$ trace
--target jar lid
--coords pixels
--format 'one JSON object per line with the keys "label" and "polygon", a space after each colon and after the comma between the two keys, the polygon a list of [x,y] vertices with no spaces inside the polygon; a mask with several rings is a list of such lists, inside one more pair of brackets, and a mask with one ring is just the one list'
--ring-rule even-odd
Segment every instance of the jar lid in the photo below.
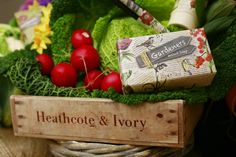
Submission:
{"label": "jar lid", "polygon": [[170,18],[169,23],[169,25],[175,25],[180,26],[187,29],[195,29],[197,27],[198,23],[197,17],[195,13],[195,9],[193,12],[179,11],[173,11]]}

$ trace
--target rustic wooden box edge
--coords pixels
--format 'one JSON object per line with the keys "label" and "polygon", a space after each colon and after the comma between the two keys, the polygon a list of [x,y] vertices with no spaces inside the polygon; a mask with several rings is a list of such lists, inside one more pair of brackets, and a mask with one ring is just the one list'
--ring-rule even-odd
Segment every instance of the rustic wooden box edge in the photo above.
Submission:
{"label": "rustic wooden box edge", "polygon": [[[194,105],[196,106],[187,105],[184,100],[170,100],[162,102],[155,103],[153,104],[174,103],[178,106],[178,117],[177,115],[178,121],[178,130],[177,134],[178,138],[178,143],[156,142],[146,141],[138,142],[130,140],[120,140],[116,139],[114,140],[97,138],[91,138],[71,136],[46,135],[41,133],[29,133],[31,132],[24,133],[19,131],[19,130],[22,126],[18,124],[19,117],[23,119],[24,115],[17,115],[15,106],[16,104],[20,105],[24,104],[24,101],[19,101],[17,100],[32,99],[33,99],[56,100],[58,100],[56,101],[63,100],[87,102],[96,102],[107,103],[111,104],[114,103],[114,105],[120,104],[109,99],[105,99],[97,98],[93,99],[87,98],[79,98],[57,97],[53,97],[31,96],[16,96],[12,95],[10,99],[11,99],[11,108],[14,133],[16,136],[20,136],[51,139],[70,140],[77,140],[86,141],[111,143],[122,144],[145,145],[154,146],[158,146],[177,147],[182,148],[189,143],[188,142],[188,141],[193,132],[194,129],[197,123],[201,116],[203,108],[203,105]],[[171,121],[168,122],[171,123]],[[174,131],[173,134],[175,134]],[[146,104],[148,103],[143,103]],[[142,103],[141,106],[143,105]]]}

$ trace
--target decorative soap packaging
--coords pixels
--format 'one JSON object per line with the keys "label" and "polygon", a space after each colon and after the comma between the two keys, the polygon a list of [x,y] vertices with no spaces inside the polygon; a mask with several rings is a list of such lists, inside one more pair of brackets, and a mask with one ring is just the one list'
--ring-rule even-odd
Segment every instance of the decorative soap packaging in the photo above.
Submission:
{"label": "decorative soap packaging", "polygon": [[124,93],[141,92],[148,92],[172,89],[179,89],[206,86],[210,85],[216,73],[216,69],[207,39],[203,28],[190,30],[145,36],[132,38],[122,39],[117,42],[117,46],[118,50],[120,71],[122,80]]}

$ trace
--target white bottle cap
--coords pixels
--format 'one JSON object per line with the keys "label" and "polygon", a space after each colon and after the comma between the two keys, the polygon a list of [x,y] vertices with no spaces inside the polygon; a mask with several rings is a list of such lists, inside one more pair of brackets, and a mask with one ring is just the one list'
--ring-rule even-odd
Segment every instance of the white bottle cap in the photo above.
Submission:
{"label": "white bottle cap", "polygon": [[177,25],[183,27],[187,29],[192,29],[196,28],[197,24],[198,26],[198,21],[196,15],[194,14],[188,13],[190,12],[179,11],[175,11],[173,12],[172,13],[169,21],[169,25]]}

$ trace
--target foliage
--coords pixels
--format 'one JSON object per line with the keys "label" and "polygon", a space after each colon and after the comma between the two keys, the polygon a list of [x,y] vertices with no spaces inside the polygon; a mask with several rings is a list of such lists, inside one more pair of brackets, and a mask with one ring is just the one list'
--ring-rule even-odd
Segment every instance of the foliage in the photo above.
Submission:
{"label": "foliage", "polygon": [[66,61],[69,60],[69,57],[71,53],[72,49],[71,39],[70,39],[74,28],[75,16],[74,14],[65,14],[57,20],[54,24],[52,28],[53,34],[51,38],[52,42],[51,48],[53,57],[55,64],[56,64],[62,61]]}
{"label": "foliage", "polygon": [[18,88],[29,95],[50,96],[55,96],[78,97],[88,97],[107,98],[123,103],[132,105],[137,104],[144,102],[155,102],[162,101],[170,99],[182,99],[186,100],[190,104],[205,102],[207,99],[207,95],[204,89],[179,90],[162,92],[158,93],[148,94],[149,93],[143,94],[136,94],[124,95],[117,93],[112,89],[107,92],[96,90],[90,93],[86,89],[82,87],[72,88],[67,88],[57,87],[53,85],[48,77],[41,75],[38,64],[37,62],[31,59],[23,58],[17,60],[15,64],[8,69],[7,75],[12,83]]}
{"label": "foliage", "polygon": [[53,1],[52,2],[53,8],[51,18],[51,26],[61,17],[65,14],[69,14],[72,13],[77,15],[76,22],[77,20],[76,28],[83,28],[91,31],[92,30],[95,23],[98,18],[107,14],[114,6],[113,2],[110,0],[65,0],[55,0]]}
{"label": "foliage", "polygon": [[45,76],[41,75],[40,69],[38,64],[37,61],[30,59],[25,58],[21,58],[16,61],[14,65],[10,67],[6,74],[9,78],[10,81],[17,87],[29,95],[51,96],[55,96],[76,97],[88,97],[87,91],[83,88],[60,88],[55,86],[50,80],[47,76]]}
{"label": "foliage", "polygon": [[168,20],[172,11],[174,7],[174,5],[176,1],[174,0],[135,0],[135,2],[141,6],[143,8],[147,10],[159,21]]}
{"label": "foliage", "polygon": [[[134,19],[130,17],[114,18],[116,19],[111,20],[111,22],[104,22],[105,19],[106,21],[106,17],[104,17],[104,18],[96,23],[94,31],[96,31],[96,33],[92,33],[93,36],[95,36],[95,39],[99,39],[102,41],[96,41],[96,43],[100,43],[100,45],[98,45],[98,51],[100,55],[101,61],[101,69],[104,71],[108,69],[117,71],[119,70],[118,63],[118,59],[116,43],[118,39],[122,39],[127,38],[140,36],[153,34],[156,33],[155,30],[149,27],[144,26],[143,24],[138,22]],[[96,34],[98,32],[96,28],[100,28],[98,27],[105,29],[102,33],[98,35]],[[103,36],[101,37],[103,38],[99,38],[99,35]],[[110,16],[109,13],[108,16]]]}
{"label": "foliage", "polygon": [[[180,90],[176,90],[166,91],[155,93],[146,93],[122,95],[117,93],[111,89],[107,92],[96,90],[90,93],[81,87],[73,88],[59,88],[53,85],[48,77],[42,76],[40,72],[39,67],[32,57],[35,52],[30,52],[26,50],[19,51],[17,56],[10,54],[6,56],[4,60],[0,60],[0,74],[8,70],[7,74],[10,79],[12,83],[25,92],[30,95],[53,96],[83,97],[93,97],[108,98],[120,102],[128,104],[139,104],[145,102],[155,102],[167,100],[172,99],[184,99],[187,103],[192,104],[196,104],[203,103],[208,101],[208,99],[213,100],[219,100],[223,98],[227,92],[231,87],[236,80],[236,37],[236,23],[227,31],[227,37],[213,52],[214,59],[216,66],[218,72],[213,82],[209,87],[199,88]],[[4,64],[6,64],[4,69]],[[9,63],[8,65],[7,60]]]}
{"label": "foliage", "polygon": [[206,91],[204,88],[197,88],[199,89],[181,90],[177,90],[167,91],[152,93],[136,93],[124,95],[117,93],[112,89],[109,89],[108,92],[99,91],[99,90],[92,92],[92,97],[105,98],[112,99],[112,100],[126,104],[133,105],[142,104],[140,103],[148,102],[152,103],[157,102],[168,100],[182,99],[186,101],[187,103],[191,105],[196,104],[200,104],[206,102],[208,99]]}
{"label": "foliage", "polygon": [[52,6],[53,8],[51,13],[50,26],[52,27],[57,20],[57,19],[61,17],[65,14],[72,13],[77,13],[79,8],[78,7],[78,0],[53,0],[52,2]]}
{"label": "foliage", "polygon": [[25,49],[21,50],[16,50],[16,51],[9,54],[4,57],[0,57],[0,75],[1,75],[7,72],[9,68],[15,64],[16,60],[18,60],[20,58],[28,58],[33,59],[35,58],[37,54],[36,51],[30,50],[31,45],[27,45]]}
{"label": "foliage", "polygon": [[[227,31],[225,40],[215,49],[212,51],[217,71],[216,76],[212,84],[208,87],[197,88],[181,90],[176,90],[164,91],[153,93],[138,93],[124,95],[116,93],[115,91],[111,89],[107,92],[96,90],[92,92],[89,92],[82,87],[72,88],[60,88],[53,85],[48,77],[41,75],[38,63],[34,59],[37,54],[35,51],[30,50],[29,46],[24,50],[17,51],[6,56],[0,59],[0,75],[3,74],[8,77],[13,84],[25,92],[29,95],[52,96],[81,97],[89,97],[108,98],[126,104],[139,104],[145,102],[155,102],[173,99],[183,99],[189,104],[197,104],[207,102],[209,99],[214,100],[221,100],[236,80],[236,23],[234,23],[232,27]],[[93,35],[95,48],[98,48],[102,57],[102,63],[103,69],[108,69],[106,68],[117,70],[118,62],[117,60],[112,60],[112,58],[117,58],[116,45],[117,39],[145,35],[155,33],[151,28],[145,27],[140,23],[129,17],[123,17],[122,11],[115,7],[107,0],[103,0],[102,2],[93,0],[66,0],[68,1],[55,0],[53,3],[53,9],[51,19],[51,25],[54,32],[52,39],[53,43],[51,49],[54,55],[58,53],[60,55],[65,52],[69,53],[68,48],[72,49],[70,42],[70,35],[72,31],[76,17],[81,16],[76,26],[85,26],[90,29],[93,29],[92,35]],[[137,1],[141,5],[148,5],[141,0]],[[106,6],[104,10],[100,8],[105,6]],[[97,11],[101,9],[101,13]],[[60,62],[59,58],[56,62]],[[109,14],[105,14],[109,11]]]}
{"label": "foliage", "polygon": [[212,100],[219,100],[223,98],[227,92],[232,86],[236,81],[236,31],[236,22],[234,22],[234,23],[227,32],[227,36],[225,40],[214,50],[212,51],[217,71],[217,74],[211,86],[209,86],[207,90],[208,90],[209,96]]}
{"label": "foliage", "polygon": [[9,37],[15,37],[13,38],[18,39],[20,35],[20,29],[16,27],[10,26],[12,25],[4,24],[0,24],[0,57],[5,55],[9,53],[10,51],[11,53],[11,51],[8,44],[6,40],[8,36]]}

